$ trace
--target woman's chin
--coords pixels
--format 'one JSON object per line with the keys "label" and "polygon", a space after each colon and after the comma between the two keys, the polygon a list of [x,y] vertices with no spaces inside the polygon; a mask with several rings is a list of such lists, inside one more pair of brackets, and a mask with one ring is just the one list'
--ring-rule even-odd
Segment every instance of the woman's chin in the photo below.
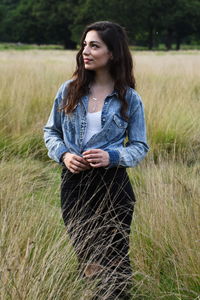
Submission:
{"label": "woman's chin", "polygon": [[84,68],[87,70],[94,70],[94,67],[93,67],[89,65],[84,65]]}

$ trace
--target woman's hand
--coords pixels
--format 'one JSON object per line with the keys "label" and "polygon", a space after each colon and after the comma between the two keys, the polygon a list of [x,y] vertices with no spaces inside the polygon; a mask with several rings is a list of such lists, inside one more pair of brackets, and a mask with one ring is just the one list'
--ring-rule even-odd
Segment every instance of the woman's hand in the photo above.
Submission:
{"label": "woman's hand", "polygon": [[92,150],[88,150],[84,152],[83,153],[83,157],[90,165],[92,167],[96,168],[101,167],[105,167],[109,165],[109,153],[106,151],[99,149],[90,149]]}
{"label": "woman's hand", "polygon": [[75,154],[69,153],[68,152],[64,154],[62,159],[66,167],[73,173],[78,173],[80,172],[91,168],[89,163],[83,158]]}

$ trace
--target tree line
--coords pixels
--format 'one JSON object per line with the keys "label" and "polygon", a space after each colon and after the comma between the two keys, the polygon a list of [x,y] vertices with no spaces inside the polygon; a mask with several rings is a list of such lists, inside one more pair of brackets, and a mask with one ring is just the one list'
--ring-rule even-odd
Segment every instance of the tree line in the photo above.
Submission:
{"label": "tree line", "polygon": [[126,28],[129,38],[129,44],[134,45],[144,46],[150,49],[157,48],[161,43],[165,45],[167,50],[171,49],[175,43],[177,51],[182,43],[191,44],[196,44],[200,43],[200,0],[103,0],[99,1],[95,0],[7,0],[1,0],[0,7],[0,42],[14,42],[44,44],[63,44],[65,48],[71,49],[75,48],[79,42],[81,33],[84,27],[88,24],[98,20],[108,20],[117,22]]}

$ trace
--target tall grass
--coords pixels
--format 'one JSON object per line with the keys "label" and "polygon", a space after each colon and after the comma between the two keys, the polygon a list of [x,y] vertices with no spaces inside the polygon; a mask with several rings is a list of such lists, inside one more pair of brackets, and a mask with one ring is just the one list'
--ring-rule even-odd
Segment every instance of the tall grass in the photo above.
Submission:
{"label": "tall grass", "polygon": [[[1,114],[0,119],[1,153],[1,194],[0,213],[1,217],[0,280],[0,299],[48,299],[67,300],[90,299],[95,290],[91,283],[80,278],[77,271],[77,259],[68,237],[61,217],[59,193],[60,183],[60,167],[48,160],[42,139],[42,127],[46,121],[56,92],[60,84],[71,76],[75,62],[75,52],[66,51],[34,51],[1,51],[0,62],[0,102]],[[151,151],[145,160],[139,167],[128,170],[137,199],[132,225],[130,255],[134,273],[132,292],[133,299],[173,299],[199,299],[200,291],[199,236],[200,162],[200,75],[200,56],[198,51],[187,54],[183,53],[177,54],[138,53],[135,57],[136,67],[137,88],[144,101],[147,121],[148,135]]]}
{"label": "tall grass", "polygon": [[155,164],[150,161],[145,167],[145,173],[142,167],[137,170],[139,178],[138,180],[133,169],[130,171],[137,195],[138,203],[136,207],[135,220],[133,226],[131,251],[133,264],[138,272],[139,286],[138,292],[146,299],[196,299],[199,293],[199,276],[200,272],[199,257],[199,242],[198,235],[200,222],[199,219],[199,202],[200,194],[199,181],[200,169],[198,165],[188,168],[185,164],[172,161],[163,161],[159,164]]}
{"label": "tall grass", "polygon": [[138,80],[138,88],[142,95],[145,101],[149,140],[151,145],[152,153],[156,156],[161,154],[177,152],[183,156],[187,155],[188,159],[196,160],[194,154],[198,156],[200,135],[200,124],[199,120],[200,110],[200,81],[199,74],[200,58],[197,51],[192,55],[180,54],[175,56],[170,54],[166,54],[162,56],[154,54],[144,55],[137,57],[136,73]]}

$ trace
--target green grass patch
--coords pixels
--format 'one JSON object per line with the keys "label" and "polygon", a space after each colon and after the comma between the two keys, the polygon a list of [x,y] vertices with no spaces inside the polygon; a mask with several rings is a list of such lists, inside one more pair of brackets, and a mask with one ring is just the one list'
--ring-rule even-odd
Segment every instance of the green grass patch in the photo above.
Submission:
{"label": "green grass patch", "polygon": [[1,136],[0,151],[0,159],[9,160],[13,158],[14,157],[21,159],[19,158],[26,158],[30,157],[33,159],[37,159],[42,161],[46,161],[49,160],[49,159],[47,155],[47,150],[44,144],[44,141],[42,136],[35,133],[32,134],[28,133],[30,134],[26,134],[19,136],[14,137],[12,136]]}
{"label": "green grass patch", "polygon": [[37,50],[62,50],[65,48],[61,45],[42,45],[32,44],[14,43],[0,43],[0,50]]}

